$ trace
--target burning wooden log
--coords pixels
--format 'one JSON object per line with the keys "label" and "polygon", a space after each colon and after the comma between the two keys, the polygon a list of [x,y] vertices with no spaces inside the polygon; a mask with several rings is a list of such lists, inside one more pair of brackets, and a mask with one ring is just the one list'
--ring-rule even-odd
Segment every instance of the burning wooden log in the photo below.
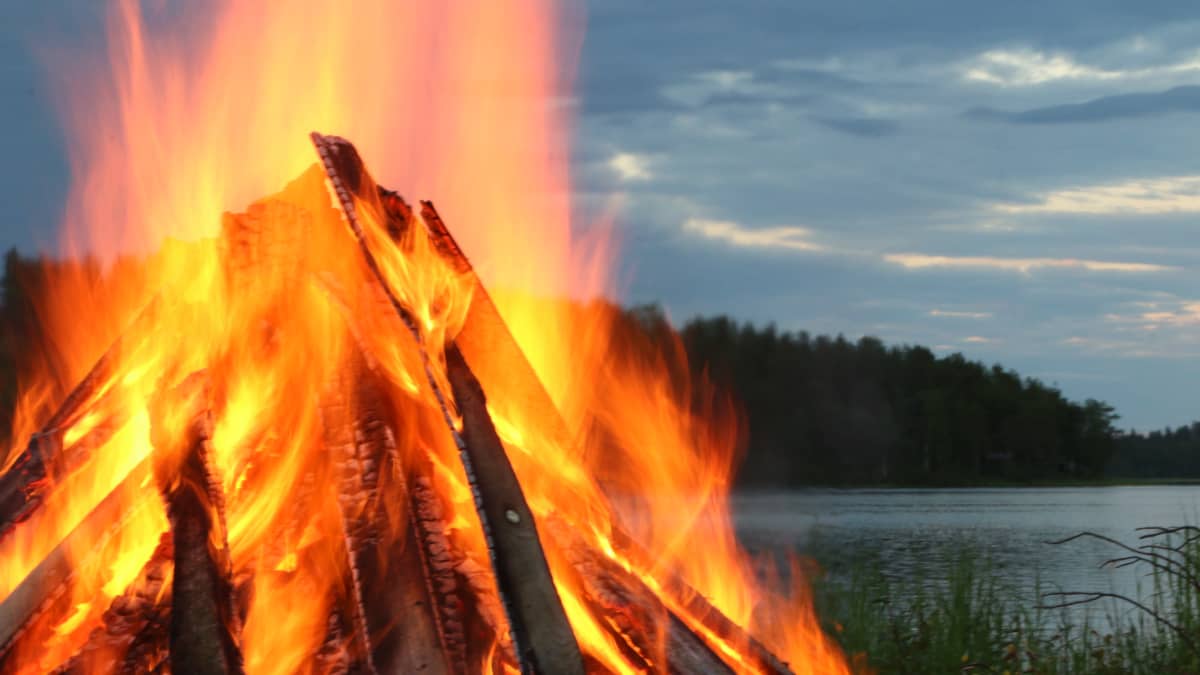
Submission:
{"label": "burning wooden log", "polygon": [[326,444],[332,456],[338,481],[338,497],[349,569],[350,622],[364,672],[378,673],[407,672],[465,673],[466,663],[460,617],[445,611],[447,604],[436,600],[453,594],[444,580],[438,578],[440,595],[432,594],[433,578],[423,556],[444,552],[423,550],[408,518],[398,519],[388,505],[409,500],[403,470],[399,464],[394,433],[386,417],[385,404],[372,375],[360,363],[349,370],[354,377],[333,383],[323,397],[321,412]]}
{"label": "burning wooden log", "polygon": [[123,354],[132,347],[130,336],[135,336],[132,341],[138,341],[146,335],[145,326],[152,319],[160,301],[156,296],[136,317],[129,330],[121,334],[87,374],[71,391],[39,432],[32,436],[27,447],[0,476],[0,539],[4,538],[19,523],[28,519],[43,501],[48,478],[64,476],[90,458],[92,450],[103,444],[112,431],[122,420],[112,420],[107,424],[98,425],[93,431],[71,442],[65,440],[70,425],[77,420],[88,403],[93,402],[111,382]]}
{"label": "burning wooden log", "polygon": [[103,624],[92,631],[85,646],[73,657],[55,672],[59,675],[85,675],[102,672],[150,672],[168,660],[167,634],[170,617],[170,583],[174,548],[171,532],[164,534],[160,543],[135,580],[123,594],[114,598],[103,618]]}
{"label": "burning wooden log", "polygon": [[152,413],[151,440],[154,446],[155,473],[166,504],[173,537],[173,569],[172,600],[169,629],[171,672],[205,675],[239,675],[242,671],[242,659],[239,647],[240,621],[235,610],[221,486],[210,463],[211,416],[205,383],[206,374],[201,372],[189,377],[182,384],[155,399]]}
{"label": "burning wooden log", "polygon": [[533,516],[487,411],[485,394],[452,342],[445,350],[446,364],[455,399],[463,421],[462,437],[465,444],[463,452],[470,457],[469,468],[475,471],[473,487],[482,506],[485,534],[494,553],[492,561],[498,585],[509,598],[509,618],[520,660],[531,664],[535,672],[554,673],[583,673],[583,665],[578,646],[553,582],[538,536]]}
{"label": "burning wooden log", "polygon": [[[71,605],[70,583],[81,570],[94,569],[96,561],[111,557],[111,548],[122,539],[126,529],[141,517],[141,511],[152,505],[140,495],[140,486],[151,478],[150,461],[144,461],[130,473],[128,477],[90,512],[69,535],[52,550],[0,604],[0,672],[10,672],[24,653],[18,642],[25,632],[39,620],[57,616],[66,616]],[[90,552],[85,556],[79,556],[84,550]]]}
{"label": "burning wooden log", "polygon": [[[439,399],[450,431],[459,447],[489,551],[521,670],[533,673],[583,674],[583,660],[556,591],[538,539],[533,517],[485,407],[483,392],[469,370],[453,364],[466,364],[450,345],[445,354],[455,396],[464,417],[463,433],[460,437],[446,409],[445,397],[430,370],[430,357],[423,343],[423,337],[411,313],[389,288],[357,216],[356,198],[383,214],[378,188],[365,170],[355,148],[343,139],[313,133],[313,139],[351,229],[359,243],[367,265],[420,348],[429,384]],[[482,462],[477,473],[475,463]]]}

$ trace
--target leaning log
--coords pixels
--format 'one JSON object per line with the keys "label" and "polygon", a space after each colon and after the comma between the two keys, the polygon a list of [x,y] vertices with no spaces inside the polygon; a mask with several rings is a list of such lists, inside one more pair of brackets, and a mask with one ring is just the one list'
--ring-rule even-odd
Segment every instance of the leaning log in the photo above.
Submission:
{"label": "leaning log", "polygon": [[556,590],[537,532],[533,515],[487,410],[485,393],[452,342],[445,349],[447,373],[462,420],[462,451],[468,471],[474,470],[472,485],[482,509],[481,520],[493,554],[493,564],[498,586],[509,601],[507,607],[514,637],[514,645],[522,662],[528,661],[538,673],[584,673],[579,648]]}
{"label": "leaning log", "polygon": [[7,672],[14,664],[10,662],[19,656],[19,643],[28,627],[41,617],[66,616],[71,604],[70,588],[75,574],[79,569],[94,567],[76,557],[80,551],[91,551],[89,559],[101,559],[112,542],[121,540],[127,528],[142,515],[142,510],[153,505],[152,501],[139,497],[142,484],[152,476],[149,460],[141,463],[72,530],[22,581],[0,605],[0,672]]}
{"label": "leaning log", "polygon": [[[65,475],[85,462],[101,444],[94,439],[82,439],[64,448],[64,438],[71,423],[78,419],[86,404],[93,401],[111,381],[125,351],[147,335],[145,327],[154,317],[160,302],[156,295],[139,313],[129,328],[119,336],[63,401],[56,411],[30,439],[26,448],[0,476],[0,540],[8,535],[17,524],[28,519],[44,500],[48,477]],[[120,426],[110,422],[110,427]]]}
{"label": "leaning log", "polygon": [[[170,664],[172,672],[202,675],[241,675],[243,668],[239,646],[240,622],[236,612],[224,515],[224,499],[219,479],[210,463],[212,422],[205,379],[207,375],[201,372],[190,376],[179,386],[155,398],[151,406],[151,433],[155,474],[165,501],[173,538],[173,565],[172,604],[169,628]],[[167,419],[185,420],[184,429],[163,422]]]}
{"label": "leaning log", "polygon": [[[647,670],[683,674],[702,673],[723,674],[733,672],[717,652],[678,615],[666,606],[662,598],[637,577],[584,541],[574,528],[561,519],[551,518],[546,521],[545,529],[554,539],[581,580],[584,600],[596,616],[601,617],[622,650],[636,662],[642,662]],[[758,672],[772,672],[755,664]]]}

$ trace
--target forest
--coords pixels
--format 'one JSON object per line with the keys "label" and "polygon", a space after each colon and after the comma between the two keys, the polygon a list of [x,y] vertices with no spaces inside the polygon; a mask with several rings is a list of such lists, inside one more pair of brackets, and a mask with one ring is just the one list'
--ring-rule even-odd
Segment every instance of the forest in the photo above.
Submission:
{"label": "forest", "polygon": [[[652,305],[613,310],[626,330],[636,332],[643,348],[683,351],[693,379],[704,378],[735,403],[745,422],[743,459],[736,483],[743,488],[762,488],[819,485],[973,485],[995,483],[1058,482],[1128,478],[1151,479],[1200,478],[1200,423],[1146,434],[1119,431],[1114,407],[1098,400],[1070,401],[1058,389],[998,365],[988,365],[954,354],[940,357],[921,345],[888,345],[874,336],[857,339],[777,330],[774,325],[756,326],[724,316],[697,317],[673,328],[660,308]],[[7,428],[15,398],[17,372],[24,357],[33,352],[37,326],[34,302],[54,264],[21,255],[14,250],[6,255],[0,310],[0,424]]]}
{"label": "forest", "polygon": [[841,336],[813,336],[739,323],[727,317],[694,318],[679,328],[691,363],[740,400],[749,423],[746,456],[738,481],[743,486],[766,487],[808,484],[841,485],[895,484],[906,485],[966,485],[996,482],[1089,480],[1104,477],[1117,449],[1117,415],[1112,406],[1098,400],[1070,401],[1057,389],[1003,367],[969,360],[959,353],[939,357],[923,346],[889,346],[873,336],[851,341]]}

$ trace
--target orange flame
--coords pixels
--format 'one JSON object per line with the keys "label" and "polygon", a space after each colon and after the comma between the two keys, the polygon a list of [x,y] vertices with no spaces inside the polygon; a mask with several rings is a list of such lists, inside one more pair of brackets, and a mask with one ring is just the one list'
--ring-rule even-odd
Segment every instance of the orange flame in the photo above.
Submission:
{"label": "orange flame", "polygon": [[[109,63],[92,71],[70,67],[63,98],[75,176],[64,229],[65,255],[100,257],[105,273],[80,265],[55,275],[42,307],[47,366],[24,386],[6,469],[44,419],[49,401],[61,398],[152,298],[158,298],[83,413],[60,430],[68,447],[107,429],[89,462],[49,481],[47,505],[0,545],[0,599],[65,539],[107,493],[153,452],[148,413],[157,397],[198,371],[208,371],[213,469],[226,494],[227,532],[234,575],[252,586],[241,646],[249,673],[301,673],[321,646],[346,562],[336,554],[342,525],[319,459],[326,451],[316,399],[361,347],[406,398],[393,402],[412,423],[396,431],[400,454],[428,456],[436,470],[435,483],[453,510],[448,525],[456,544],[478,555],[485,548],[467,488],[414,349],[396,345],[395,319],[382,318],[361,259],[332,203],[306,138],[316,128],[353,138],[381,182],[436,201],[497,301],[500,312],[560,414],[561,435],[529,416],[501,376],[503,364],[478,363],[496,424],[536,515],[568,521],[597,550],[640,578],[740,672],[755,672],[745,648],[707,630],[681,593],[683,581],[767,644],[799,673],[848,673],[843,657],[819,626],[809,605],[763,585],[735,539],[726,503],[741,433],[736,416],[704,381],[693,381],[677,337],[668,332],[665,352],[628,327],[605,303],[577,301],[607,292],[608,241],[581,240],[570,227],[566,48],[557,29],[565,22],[550,0],[464,3],[313,2],[302,11],[275,3],[225,0],[202,15],[190,8],[144,17],[136,0],[124,0],[111,13]],[[132,499],[147,515],[124,528],[113,552],[98,563],[91,551],[67,551],[77,563],[64,612],[43,627],[45,655],[28,661],[29,673],[55,665],[78,648],[113,597],[134,580],[167,525],[152,484]],[[366,223],[388,285],[412,308],[433,348],[457,335],[478,295],[474,280],[449,267],[419,227],[397,246],[379,222]],[[560,555],[548,552],[569,620],[584,651],[613,673],[638,673],[572,584]],[[186,434],[187,419],[153,419],[161,434]],[[635,556],[616,543],[622,527],[646,549]],[[283,186],[287,189],[236,217],[225,214]]]}

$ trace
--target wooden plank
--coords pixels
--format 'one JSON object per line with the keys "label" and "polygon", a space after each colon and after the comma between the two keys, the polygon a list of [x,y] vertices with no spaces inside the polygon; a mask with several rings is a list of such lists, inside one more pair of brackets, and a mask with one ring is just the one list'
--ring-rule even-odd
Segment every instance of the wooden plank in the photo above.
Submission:
{"label": "wooden plank", "polygon": [[445,348],[447,373],[462,421],[463,454],[468,457],[467,468],[475,473],[473,486],[483,510],[481,517],[485,534],[494,550],[493,565],[498,585],[510,600],[508,611],[519,661],[528,662],[537,673],[584,673],[582,656],[554,584],[530,508],[487,411],[485,394],[457,349],[452,343]]}

